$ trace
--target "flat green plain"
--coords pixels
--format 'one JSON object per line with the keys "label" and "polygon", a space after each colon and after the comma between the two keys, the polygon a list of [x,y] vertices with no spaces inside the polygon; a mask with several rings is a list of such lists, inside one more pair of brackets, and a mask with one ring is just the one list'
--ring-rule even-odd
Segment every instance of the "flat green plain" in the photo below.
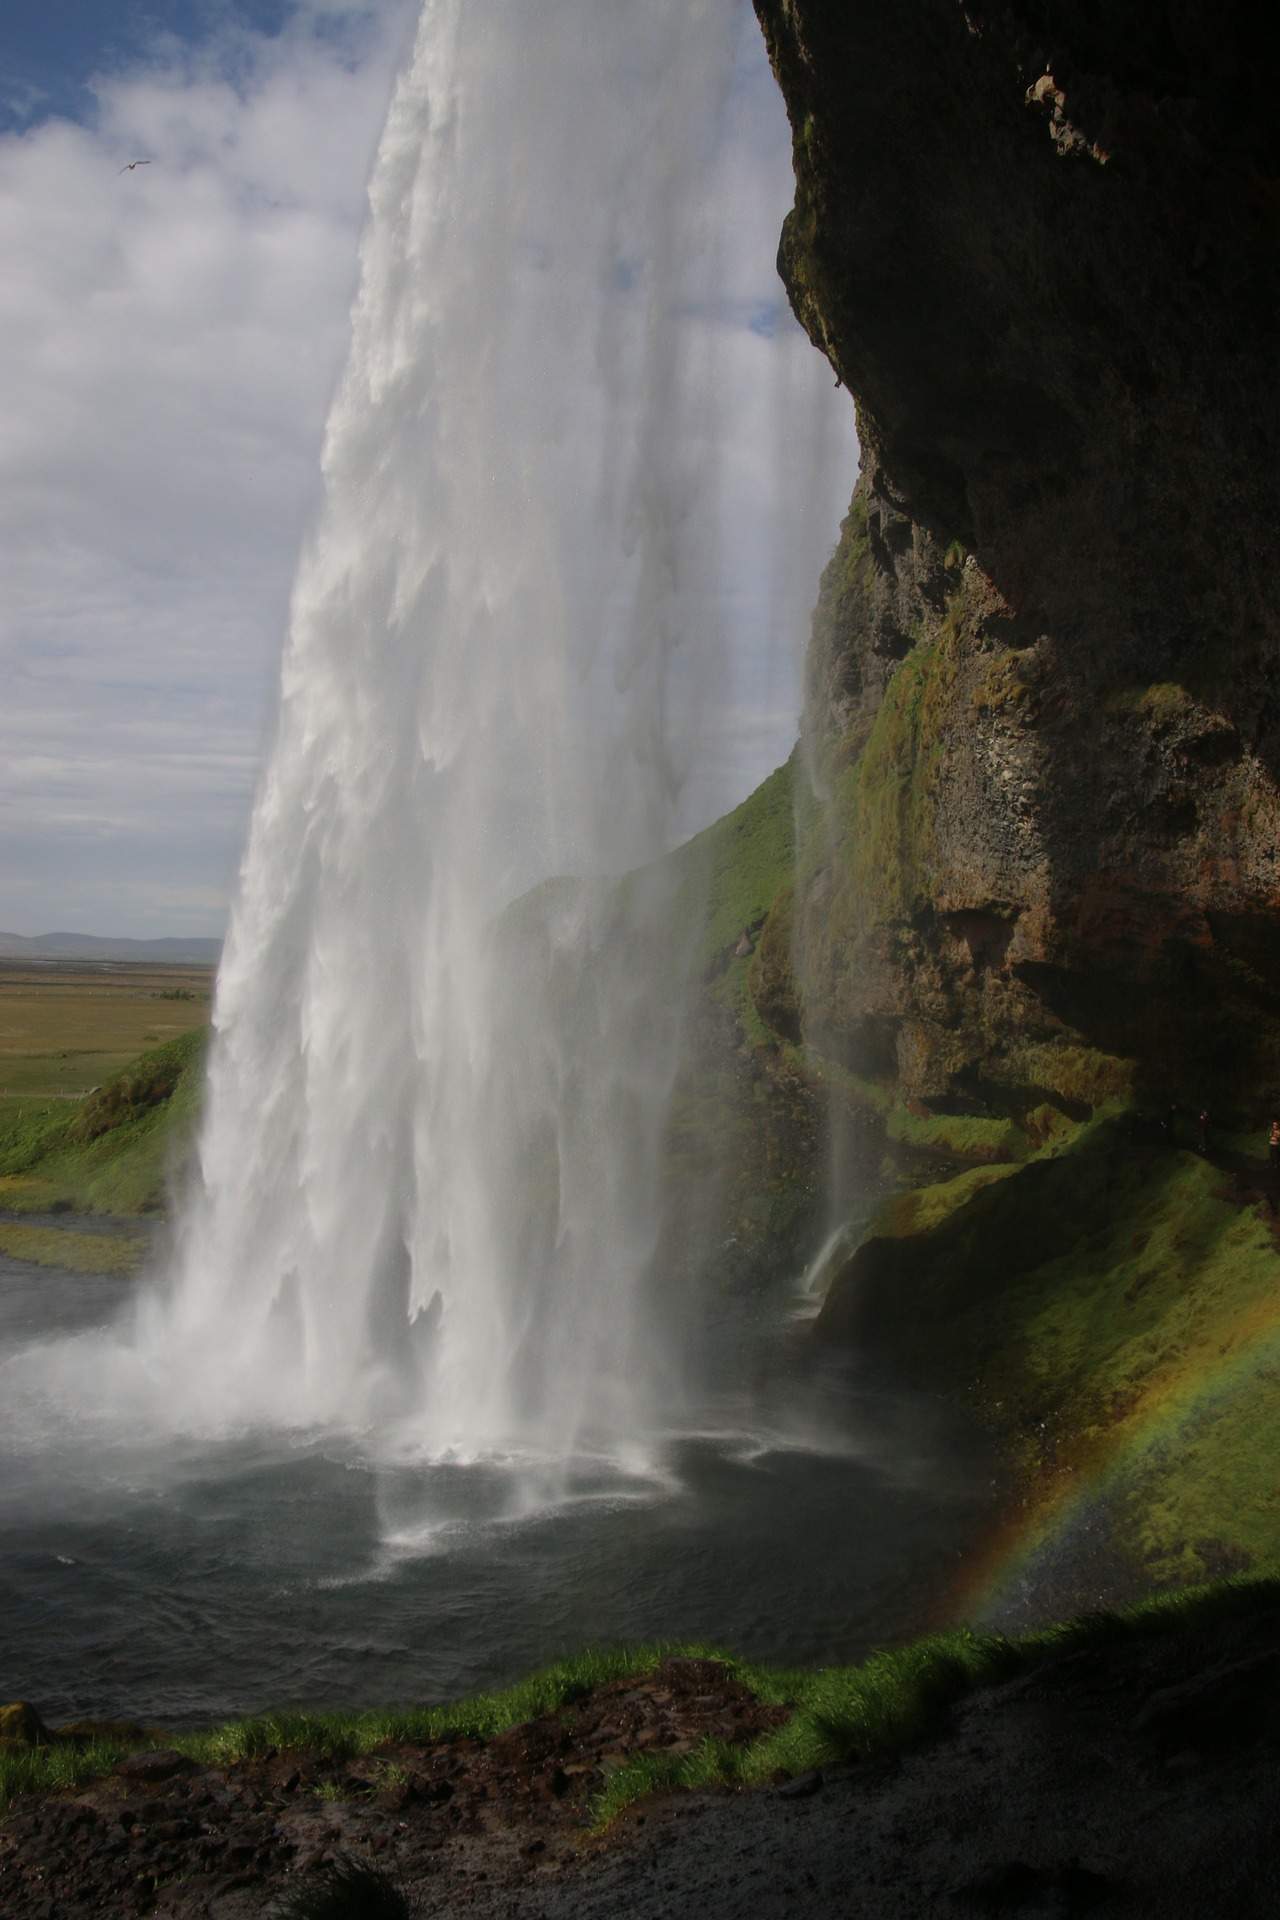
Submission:
{"label": "flat green plain", "polygon": [[86,1272],[125,1272],[144,1254],[146,1241],[85,1231],[83,1220],[55,1225],[22,1222],[15,1216],[59,1213],[134,1216],[158,1209],[197,1108],[204,1032],[211,1016],[212,968],[131,963],[0,963],[0,1251],[14,1258]]}
{"label": "flat green plain", "polygon": [[32,962],[0,960],[0,1100],[77,1099],[120,1071],[138,1055],[209,1023],[213,979],[212,968],[135,963]]}

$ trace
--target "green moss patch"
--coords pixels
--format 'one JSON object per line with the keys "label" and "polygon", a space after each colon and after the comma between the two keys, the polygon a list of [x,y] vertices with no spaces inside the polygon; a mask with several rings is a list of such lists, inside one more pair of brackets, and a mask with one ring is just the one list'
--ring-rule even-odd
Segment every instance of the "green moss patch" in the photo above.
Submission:
{"label": "green moss patch", "polygon": [[1111,1102],[1127,1102],[1133,1098],[1137,1062],[1091,1048],[1067,1044],[1037,1043],[1017,1048],[993,1068],[993,1078],[1008,1086],[1040,1088],[1057,1095],[1061,1100],[1099,1108]]}
{"label": "green moss patch", "polygon": [[936,746],[928,725],[932,685],[940,667],[938,642],[924,639],[909,654],[888,686],[862,753],[838,781],[834,811],[839,824],[840,882],[833,917],[840,928],[907,919],[928,900],[931,857],[929,796]]}
{"label": "green moss patch", "polygon": [[899,1102],[888,1114],[887,1137],[896,1144],[945,1157],[990,1162],[1010,1162],[1025,1158],[1028,1151],[1027,1135],[1011,1120],[972,1115],[915,1114]]}
{"label": "green moss patch", "polygon": [[1137,716],[1158,729],[1175,724],[1192,710],[1195,703],[1186,689],[1177,683],[1163,682],[1117,689],[1104,700],[1104,712],[1115,717]]}
{"label": "green moss patch", "polygon": [[1014,1173],[1016,1169],[1013,1164],[974,1167],[947,1181],[894,1194],[880,1209],[870,1230],[873,1234],[894,1238],[927,1234],[935,1230],[985,1187]]}
{"label": "green moss patch", "polygon": [[1195,1154],[1137,1144],[1127,1113],[1095,1119],[1063,1148],[995,1179],[898,1196],[833,1287],[819,1327],[893,1356],[910,1377],[969,1399],[1007,1439],[1029,1490],[1097,1488],[1121,1517],[1119,1545],[1146,1579],[1173,1581],[1273,1559],[1280,1551],[1280,1491],[1271,1436],[1280,1422],[1280,1254],[1267,1217],[1218,1169]]}

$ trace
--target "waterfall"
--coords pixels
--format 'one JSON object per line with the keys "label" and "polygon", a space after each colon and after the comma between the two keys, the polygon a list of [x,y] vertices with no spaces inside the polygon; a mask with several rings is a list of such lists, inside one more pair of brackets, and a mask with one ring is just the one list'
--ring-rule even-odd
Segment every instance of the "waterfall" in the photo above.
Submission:
{"label": "waterfall", "polygon": [[325,433],[322,505],[294,584],[274,742],[257,799],[219,980],[199,1166],[179,1222],[175,1274],[147,1306],[143,1346],[192,1418],[289,1424],[409,1422],[428,1445],[460,1457],[520,1444],[553,1454],[642,1432],[672,1392],[673,1361],[648,1292],[661,1225],[661,1136],[678,1052],[690,929],[673,918],[655,859],[684,831],[709,715],[726,684],[723,617],[712,589],[719,395],[706,332],[680,322],[714,307],[719,257],[709,181],[745,9],[733,0],[428,0],[375,161],[350,357]]}

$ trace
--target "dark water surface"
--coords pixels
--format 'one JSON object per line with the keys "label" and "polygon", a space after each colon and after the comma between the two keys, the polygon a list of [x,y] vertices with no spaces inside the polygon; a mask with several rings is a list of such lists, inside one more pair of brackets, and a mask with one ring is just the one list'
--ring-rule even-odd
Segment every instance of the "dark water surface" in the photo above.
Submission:
{"label": "dark water surface", "polygon": [[110,1343],[91,1334],[126,1308],[132,1283],[38,1269],[0,1258],[0,1698],[29,1697],[52,1719],[93,1713],[186,1724],[270,1706],[367,1704],[444,1699],[507,1680],[580,1645],[658,1637],[707,1639],[753,1656],[803,1663],[850,1658],[927,1626],[995,1499],[988,1462],[935,1408],[801,1370],[787,1356],[798,1344],[782,1325],[771,1330],[776,1379],[749,1414],[727,1386],[687,1429],[654,1438],[630,1460],[582,1457],[560,1474],[531,1459],[439,1461],[386,1450],[376,1436],[238,1434],[211,1441],[157,1431],[126,1369],[115,1378]]}

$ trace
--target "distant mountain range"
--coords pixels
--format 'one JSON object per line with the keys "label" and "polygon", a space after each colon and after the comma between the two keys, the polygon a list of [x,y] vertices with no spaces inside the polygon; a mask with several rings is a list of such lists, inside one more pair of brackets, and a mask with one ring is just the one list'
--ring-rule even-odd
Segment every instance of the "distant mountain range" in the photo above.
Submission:
{"label": "distant mountain range", "polygon": [[197,965],[216,965],[220,954],[221,941],[209,938],[164,938],[148,940],[97,936],[65,932],[56,932],[30,937],[0,931],[0,958],[42,960],[79,960],[129,961]]}

